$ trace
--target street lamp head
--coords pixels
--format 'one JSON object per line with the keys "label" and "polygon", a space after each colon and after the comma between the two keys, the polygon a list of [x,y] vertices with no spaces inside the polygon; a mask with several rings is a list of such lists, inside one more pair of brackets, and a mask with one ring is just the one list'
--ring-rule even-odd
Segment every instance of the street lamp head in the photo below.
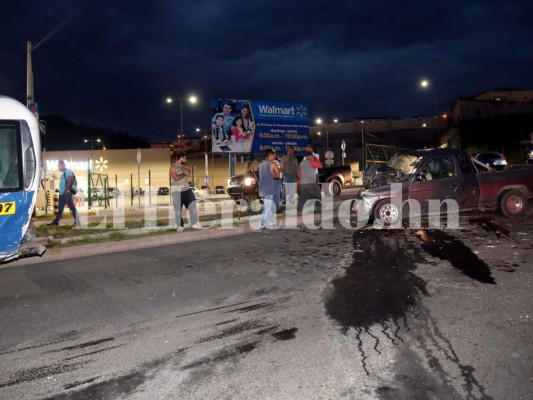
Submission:
{"label": "street lamp head", "polygon": [[423,79],[422,81],[421,79],[420,86],[424,88],[425,88],[429,86],[429,81],[427,79]]}
{"label": "street lamp head", "polygon": [[173,101],[174,100],[170,97],[167,97],[166,99],[166,103],[171,104]]}
{"label": "street lamp head", "polygon": [[338,123],[338,119],[336,117],[333,121],[333,123]]}
{"label": "street lamp head", "polygon": [[192,104],[196,104],[198,100],[196,96],[192,95],[191,95],[188,100],[190,100],[188,101]]}
{"label": "street lamp head", "polygon": [[319,130],[317,133],[317,136],[320,136],[321,134],[321,133]]}
{"label": "street lamp head", "polygon": [[323,120],[321,118],[317,118],[316,120],[316,124],[320,125],[321,123],[322,125]]}

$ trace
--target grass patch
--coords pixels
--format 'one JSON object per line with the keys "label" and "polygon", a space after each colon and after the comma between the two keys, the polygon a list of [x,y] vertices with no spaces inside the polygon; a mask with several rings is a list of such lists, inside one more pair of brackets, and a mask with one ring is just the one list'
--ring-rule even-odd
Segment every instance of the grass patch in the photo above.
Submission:
{"label": "grass patch", "polygon": [[[36,227],[36,235],[39,237],[45,237],[52,236],[55,240],[46,247],[51,248],[69,247],[88,244],[94,244],[112,241],[118,241],[139,238],[162,235],[176,232],[175,228],[171,228],[174,224],[174,219],[172,218],[169,223],[169,219],[158,219],[147,224],[145,220],[128,220],[124,222],[123,227],[117,228],[111,221],[104,224],[100,222],[94,222],[81,228],[70,225],[61,225],[49,226],[45,224]],[[200,217],[200,223],[211,222],[221,218],[221,214],[213,214]],[[159,229],[147,232],[131,234],[127,230],[146,228],[154,227]],[[249,210],[240,213],[241,220],[247,217],[260,214],[262,211],[254,211]],[[234,211],[233,216],[235,222],[238,222],[239,213]],[[165,227],[169,229],[160,229]]]}
{"label": "grass patch", "polygon": [[118,241],[163,235],[171,233],[175,233],[175,230],[165,230],[163,231],[157,231],[149,232],[141,234],[129,234],[122,232],[112,232],[108,235],[104,236],[81,236],[68,241],[62,243],[58,241],[55,241],[45,247],[50,248],[71,247],[81,245],[102,243],[112,241]]}

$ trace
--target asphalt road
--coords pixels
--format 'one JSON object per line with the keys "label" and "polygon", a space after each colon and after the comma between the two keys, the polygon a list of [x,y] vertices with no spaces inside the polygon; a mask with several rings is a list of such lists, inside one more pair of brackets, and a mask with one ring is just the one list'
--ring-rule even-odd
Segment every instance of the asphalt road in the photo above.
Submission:
{"label": "asphalt road", "polygon": [[510,221],[494,213],[472,213],[461,215],[461,229],[349,230],[335,224],[335,229],[283,229],[266,235],[257,233],[111,254],[2,269],[0,273],[0,399],[178,399],[334,399],[533,399],[533,323],[533,213],[531,209],[524,221]]}

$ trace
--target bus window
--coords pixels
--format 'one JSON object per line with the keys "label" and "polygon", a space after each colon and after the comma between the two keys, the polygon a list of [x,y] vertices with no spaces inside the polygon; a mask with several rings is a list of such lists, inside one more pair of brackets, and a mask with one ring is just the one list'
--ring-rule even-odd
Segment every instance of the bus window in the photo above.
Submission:
{"label": "bus window", "polygon": [[14,123],[8,123],[0,122],[0,191],[4,192],[14,190],[21,189],[21,179],[19,165],[19,154],[17,142],[18,132],[18,126]]}

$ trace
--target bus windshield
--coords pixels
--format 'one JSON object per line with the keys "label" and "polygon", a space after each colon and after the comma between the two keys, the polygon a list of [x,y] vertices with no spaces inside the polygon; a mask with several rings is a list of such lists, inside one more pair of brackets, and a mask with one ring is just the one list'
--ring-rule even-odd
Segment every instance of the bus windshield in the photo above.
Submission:
{"label": "bus windshield", "polygon": [[19,165],[19,157],[20,153],[19,148],[19,136],[20,128],[16,122],[12,122],[0,121],[0,191],[3,192],[17,190],[21,188],[21,179]]}

